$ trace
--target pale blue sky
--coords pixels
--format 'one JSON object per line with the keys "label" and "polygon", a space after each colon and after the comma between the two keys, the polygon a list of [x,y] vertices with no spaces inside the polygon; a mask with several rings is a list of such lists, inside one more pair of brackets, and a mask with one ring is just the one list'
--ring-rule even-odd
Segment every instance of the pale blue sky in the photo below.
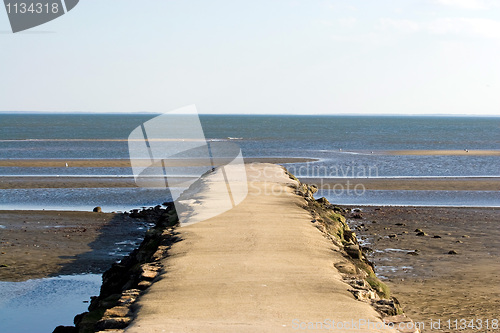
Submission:
{"label": "pale blue sky", "polygon": [[161,112],[195,103],[201,113],[231,113],[268,114],[272,113],[327,114],[378,113],[391,114],[500,114],[500,0],[369,0],[361,1],[319,0],[244,0],[209,1],[203,0],[81,0],[79,5],[62,17],[24,33],[12,34],[5,10],[0,7],[0,111],[22,111]]}

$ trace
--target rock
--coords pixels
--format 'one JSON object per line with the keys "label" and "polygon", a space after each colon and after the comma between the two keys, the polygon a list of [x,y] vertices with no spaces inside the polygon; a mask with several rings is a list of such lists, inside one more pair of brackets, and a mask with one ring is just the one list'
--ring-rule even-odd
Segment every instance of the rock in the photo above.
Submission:
{"label": "rock", "polygon": [[381,299],[376,301],[372,301],[372,304],[378,312],[385,314],[387,316],[394,316],[398,314],[398,304],[395,303],[394,300],[385,299]]}
{"label": "rock", "polygon": [[406,226],[406,224],[404,223],[395,223],[396,226]]}
{"label": "rock", "polygon": [[1,263],[0,268],[7,268],[8,266],[9,265],[2,264]]}
{"label": "rock", "polygon": [[362,257],[362,255],[359,245],[347,245],[349,246],[345,246],[344,249],[349,256],[355,259],[361,259]]}
{"label": "rock", "polygon": [[433,238],[437,239],[442,238],[442,237],[438,235],[434,235]]}
{"label": "rock", "polygon": [[363,218],[361,214],[362,213],[355,213],[351,215],[351,218],[357,219],[361,219]]}
{"label": "rock", "polygon": [[387,236],[390,238],[397,238],[397,234],[391,234]]}
{"label": "rock", "polygon": [[122,294],[123,295],[135,296],[136,297],[140,295],[140,290],[138,289],[127,289],[129,290],[125,290]]}
{"label": "rock", "polygon": [[322,197],[318,199],[315,201],[322,205],[330,205],[330,202],[324,197]]}
{"label": "rock", "polygon": [[420,255],[418,253],[414,251],[407,252],[408,255],[412,255],[415,256]]}
{"label": "rock", "polygon": [[459,254],[458,253],[458,252],[454,250],[450,250],[448,253],[448,254],[453,255]]}
{"label": "rock", "polygon": [[428,234],[424,232],[419,232],[415,235],[418,236],[427,236]]}
{"label": "rock", "polygon": [[356,299],[361,300],[375,300],[379,299],[379,297],[377,293],[373,290],[363,290],[355,289],[353,290],[349,290],[355,297]]}
{"label": "rock", "polygon": [[371,288],[367,281],[363,279],[353,279],[348,281],[349,285],[350,285],[354,288],[364,290],[370,290]]}
{"label": "rock", "polygon": [[416,228],[414,232],[418,232],[416,233],[420,232],[423,232],[423,230],[418,228],[417,229]]}
{"label": "rock", "polygon": [[93,211],[93,212],[100,213],[102,212],[102,208],[99,206],[98,206],[94,208]]}
{"label": "rock", "polygon": [[463,235],[462,238],[470,238],[470,236],[468,235]]}
{"label": "rock", "polygon": [[342,262],[334,265],[337,270],[342,273],[347,274],[353,275],[357,273],[357,271],[355,265],[350,262]]}
{"label": "rock", "polygon": [[78,333],[76,327],[72,326],[64,326],[60,325],[62,326],[58,326],[54,329],[53,333]]}
{"label": "rock", "polygon": [[459,240],[457,240],[456,243],[463,243],[463,241]]}
{"label": "rock", "polygon": [[141,280],[149,280],[149,281],[153,280],[158,276],[158,272],[156,271],[148,270],[141,272]]}
{"label": "rock", "polygon": [[354,232],[350,230],[344,230],[344,240],[349,243],[356,243],[357,240],[355,232]]}
{"label": "rock", "polygon": [[375,251],[371,248],[366,246],[362,246],[361,249],[363,253],[372,253]]}
{"label": "rock", "polygon": [[116,306],[106,310],[103,316],[103,318],[104,318],[125,317],[129,315],[129,308],[125,306]]}
{"label": "rock", "polygon": [[138,288],[142,290],[144,290],[150,287],[153,284],[149,281],[144,280],[138,283]]}
{"label": "rock", "polygon": [[124,317],[122,318],[115,318],[103,319],[99,321],[96,325],[96,330],[120,329],[127,327],[130,323],[132,318],[128,317]]}

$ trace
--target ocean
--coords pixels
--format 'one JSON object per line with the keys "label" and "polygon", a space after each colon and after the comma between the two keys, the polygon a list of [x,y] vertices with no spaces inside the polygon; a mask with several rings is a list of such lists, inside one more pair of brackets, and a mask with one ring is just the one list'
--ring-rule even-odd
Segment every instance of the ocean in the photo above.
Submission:
{"label": "ocean", "polygon": [[[239,145],[244,158],[257,157],[292,157],[315,159],[311,162],[283,164],[301,179],[314,178],[390,178],[485,178],[498,179],[500,175],[500,155],[411,155],[390,153],[396,151],[419,150],[439,151],[500,150],[500,117],[351,116],[201,115],[200,119],[207,141],[230,141]],[[0,114],[0,160],[17,159],[129,159],[127,139],[131,131],[156,115],[150,114],[11,114]],[[97,189],[68,188],[52,189],[38,189],[0,188],[0,209],[35,209],[40,206],[49,209],[86,210],[97,204],[108,211],[129,209],[157,204],[168,200],[168,194],[161,190],[101,187]],[[450,206],[500,206],[500,191],[445,191],[367,190],[356,194],[323,189],[319,194],[338,204]],[[44,176],[59,177],[105,177],[132,178],[132,169],[127,167],[35,167],[0,166],[0,178]]]}

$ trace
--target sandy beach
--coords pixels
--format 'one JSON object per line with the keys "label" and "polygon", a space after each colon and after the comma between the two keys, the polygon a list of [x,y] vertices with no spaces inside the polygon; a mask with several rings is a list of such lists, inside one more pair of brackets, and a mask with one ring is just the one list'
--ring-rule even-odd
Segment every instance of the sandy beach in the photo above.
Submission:
{"label": "sandy beach", "polygon": [[[500,230],[497,225],[500,220],[500,208],[383,207],[348,207],[361,209],[362,219],[350,219],[351,228],[356,229],[356,234],[367,242],[366,246],[374,250],[369,256],[376,266],[376,272],[381,276],[404,306],[405,312],[416,321],[421,321],[428,325],[431,319],[445,321],[458,319],[475,320],[500,319]],[[454,329],[430,330],[427,325],[425,332],[439,331],[444,332],[458,332]],[[421,229],[426,235],[417,237],[416,229]],[[468,328],[460,332],[478,332],[478,330]],[[447,254],[454,250],[458,254]]]}

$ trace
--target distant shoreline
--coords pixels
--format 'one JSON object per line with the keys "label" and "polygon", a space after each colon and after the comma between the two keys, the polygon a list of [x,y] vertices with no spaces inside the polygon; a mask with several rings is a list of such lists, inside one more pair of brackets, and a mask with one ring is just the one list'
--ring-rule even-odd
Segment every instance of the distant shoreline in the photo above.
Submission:
{"label": "distant shoreline", "polygon": [[[330,189],[337,185],[340,186],[362,184],[366,190],[416,190],[439,191],[500,191],[500,177],[467,177],[461,178],[447,177],[397,178],[340,178],[298,177],[302,182],[310,185],[315,184],[320,189]],[[31,175],[25,176],[21,175],[11,176],[0,176],[0,189],[57,188],[133,188],[137,187],[132,176],[96,176],[88,175],[63,176],[52,175],[42,176]],[[181,181],[190,177],[170,177],[169,184],[175,184],[176,180]]]}

